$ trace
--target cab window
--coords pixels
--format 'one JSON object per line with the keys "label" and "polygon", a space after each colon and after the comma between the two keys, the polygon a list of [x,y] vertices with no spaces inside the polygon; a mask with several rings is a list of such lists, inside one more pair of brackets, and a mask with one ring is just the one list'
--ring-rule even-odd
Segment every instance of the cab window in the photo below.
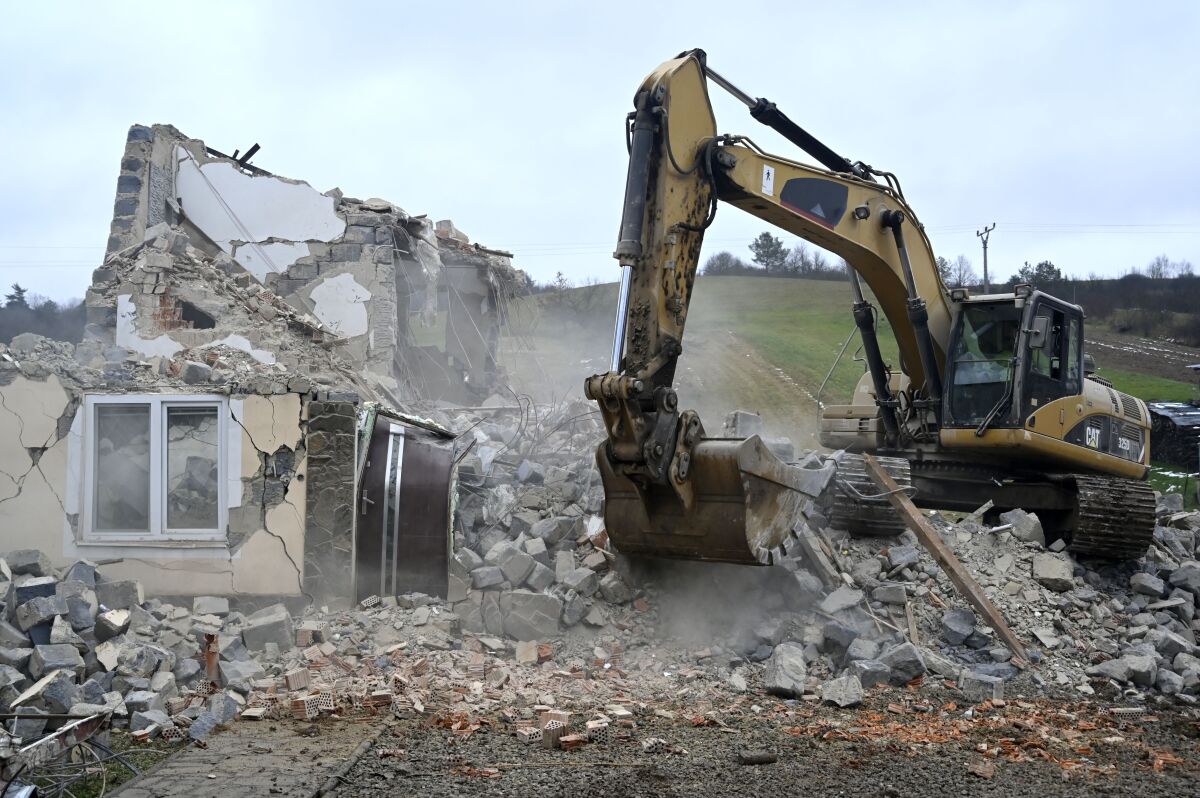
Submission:
{"label": "cab window", "polygon": [[[1012,379],[1012,364],[1022,313],[1011,303],[966,305],[960,313],[959,333],[954,340],[951,355],[950,389],[947,398],[946,423],[973,426],[981,422],[1004,396]],[[994,421],[1002,425],[1010,413],[1004,413]]]}

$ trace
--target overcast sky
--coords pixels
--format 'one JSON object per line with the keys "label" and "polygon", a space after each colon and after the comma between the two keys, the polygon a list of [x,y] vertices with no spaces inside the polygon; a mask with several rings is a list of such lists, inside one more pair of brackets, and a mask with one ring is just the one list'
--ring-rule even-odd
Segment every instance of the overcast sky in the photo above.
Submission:
{"label": "overcast sky", "polygon": [[[703,47],[712,66],[752,95],[767,97],[838,152],[896,172],[940,255],[981,261],[976,229],[995,221],[989,256],[993,274],[1006,278],[1024,261],[1051,260],[1068,273],[1117,275],[1162,253],[1200,265],[1200,57],[1200,4],[1194,2],[866,3],[521,3],[331,3],[59,2],[7,4],[0,14],[0,277],[56,299],[81,296],[103,254],[125,135],[130,123],[168,123],[224,152],[261,143],[255,165],[354,197],[386,197],[411,213],[451,219],[475,241],[515,252],[517,265],[544,282],[560,270],[575,282],[616,279],[612,258],[625,175],[624,117],[643,75],[683,49]],[[726,206],[707,235],[705,255],[725,248],[748,259],[747,243],[767,225]],[[744,108],[716,91],[714,96],[720,132],[745,133],[779,154],[795,155],[789,145],[750,119]]]}

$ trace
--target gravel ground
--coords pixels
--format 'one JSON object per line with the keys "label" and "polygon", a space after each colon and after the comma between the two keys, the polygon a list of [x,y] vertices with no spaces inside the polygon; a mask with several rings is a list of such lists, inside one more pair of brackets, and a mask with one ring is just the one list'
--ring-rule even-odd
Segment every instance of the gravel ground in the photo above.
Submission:
{"label": "gravel ground", "polygon": [[[931,696],[926,688],[918,694],[896,689],[872,694],[864,706],[848,710],[805,704],[788,706],[765,701],[761,716],[743,718],[728,728],[694,725],[686,719],[643,718],[611,741],[570,752],[523,745],[498,722],[463,738],[427,722],[399,721],[347,773],[336,795],[525,796],[776,796],[802,788],[807,794],[870,797],[932,795],[1011,796],[1196,795],[1199,760],[1196,720],[1173,709],[1131,721],[1119,722],[1101,705],[1048,700],[1012,701],[1000,708],[955,706],[950,695]],[[740,766],[738,754],[752,749],[776,754],[777,763]],[[673,750],[656,754],[643,754],[641,740],[662,737]]]}

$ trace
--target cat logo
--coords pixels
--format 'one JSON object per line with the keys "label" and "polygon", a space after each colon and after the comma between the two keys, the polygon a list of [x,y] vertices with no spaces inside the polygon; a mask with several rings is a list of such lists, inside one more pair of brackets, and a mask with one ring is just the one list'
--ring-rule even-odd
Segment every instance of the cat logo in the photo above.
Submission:
{"label": "cat logo", "polygon": [[1090,426],[1086,428],[1086,438],[1085,443],[1089,448],[1098,449],[1100,445],[1100,429],[1097,427]]}

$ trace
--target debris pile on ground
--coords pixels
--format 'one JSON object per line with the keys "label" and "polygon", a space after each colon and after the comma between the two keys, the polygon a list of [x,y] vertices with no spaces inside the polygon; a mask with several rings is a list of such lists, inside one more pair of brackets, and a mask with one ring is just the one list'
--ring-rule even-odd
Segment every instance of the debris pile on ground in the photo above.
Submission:
{"label": "debris pile on ground", "polygon": [[949,579],[913,537],[855,538],[833,529],[805,528],[796,551],[777,566],[761,568],[694,563],[630,563],[608,544],[601,516],[601,489],[591,461],[599,430],[589,407],[575,404],[549,410],[493,398],[484,410],[427,409],[430,419],[468,432],[471,447],[460,464],[448,598],[375,596],[350,609],[311,606],[294,616],[283,603],[254,608],[214,596],[173,603],[144,595],[138,582],[111,580],[87,561],[57,571],[41,551],[12,551],[0,561],[0,711],[21,713],[7,724],[17,736],[32,737],[63,723],[50,715],[112,712],[116,722],[170,739],[201,738],[229,719],[362,712],[500,718],[527,741],[547,740],[544,712],[570,712],[577,722],[564,725],[557,743],[575,746],[619,728],[626,712],[664,711],[703,716],[735,695],[856,706],[871,689],[929,682],[953,687],[973,702],[1060,693],[1195,704],[1200,696],[1200,654],[1196,647],[1200,512],[1184,512],[1178,496],[1161,496],[1155,541],[1141,561],[1117,564],[1075,560],[1044,534],[1036,517],[1016,510],[993,520],[983,511],[955,520],[930,512],[931,521],[1026,645],[1026,670],[956,594]]}

